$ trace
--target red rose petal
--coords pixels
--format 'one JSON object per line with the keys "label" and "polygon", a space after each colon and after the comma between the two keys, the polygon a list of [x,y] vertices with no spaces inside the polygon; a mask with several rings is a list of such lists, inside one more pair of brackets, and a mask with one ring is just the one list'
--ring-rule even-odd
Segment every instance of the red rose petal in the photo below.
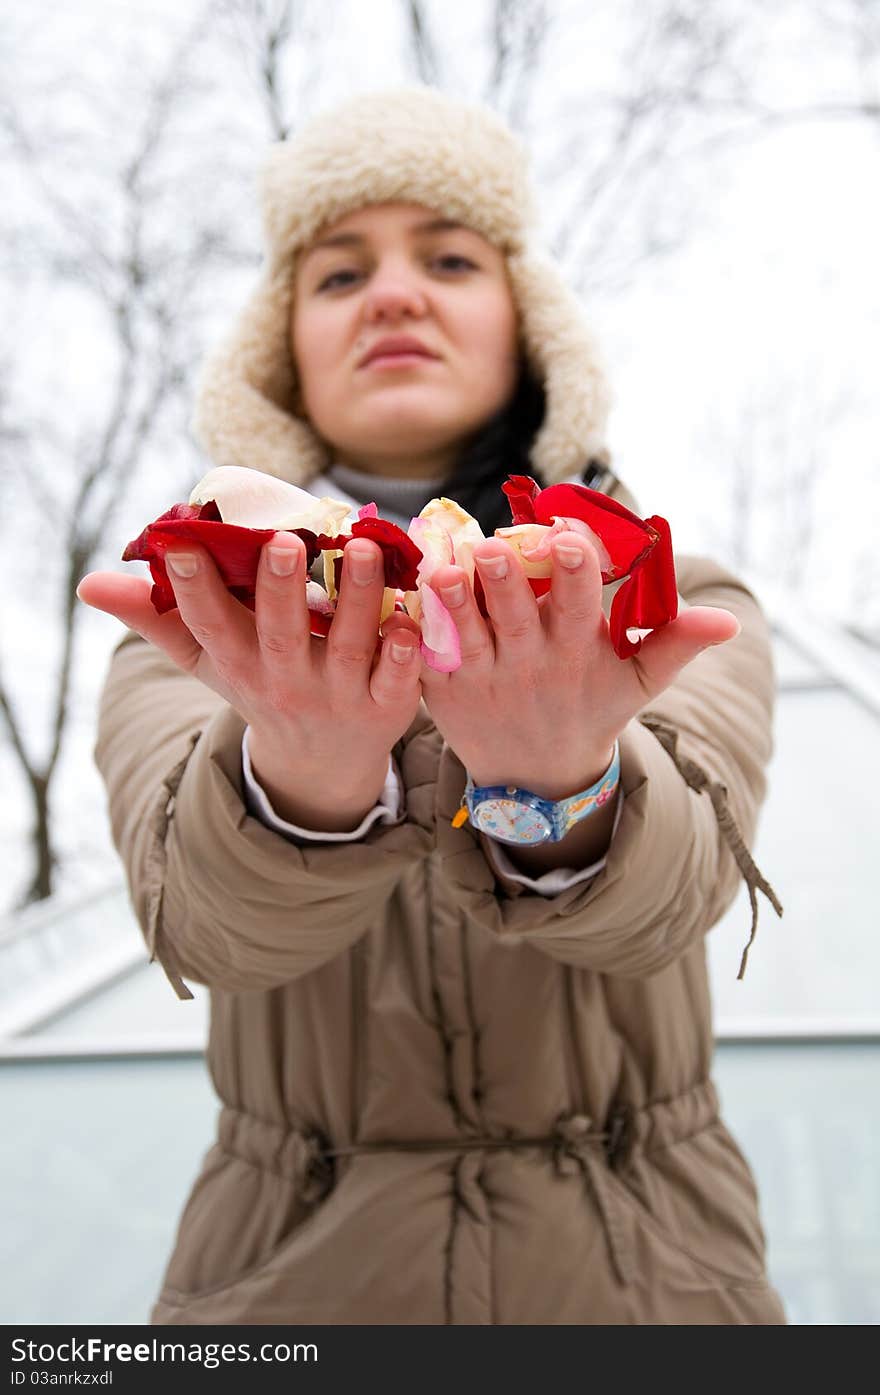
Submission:
{"label": "red rose petal", "polygon": [[501,487],[508,499],[512,514],[512,525],[538,522],[534,507],[535,501],[541,491],[536,481],[529,476],[511,475]]}
{"label": "red rose petal", "polygon": [[529,577],[527,579],[536,599],[546,594],[551,588],[552,582],[550,577]]}
{"label": "red rose petal", "polygon": [[[247,528],[222,522],[216,502],[210,501],[200,506],[177,504],[154,521],[134,540],[128,544],[121,557],[125,561],[142,560],[148,562],[154,583],[151,600],[157,612],[162,614],[175,608],[177,603],[167,572],[165,558],[168,546],[188,541],[196,542],[209,553],[230,593],[250,609],[254,610],[255,584],[261,549],[277,530]],[[306,546],[308,567],[318,554],[314,533],[305,529],[294,529]]]}
{"label": "red rose petal", "polygon": [[[510,476],[502,487],[510,503],[514,523],[539,523],[550,527],[555,517],[574,517],[586,523],[601,540],[611,558],[611,567],[601,573],[604,584],[628,576],[613,598],[609,620],[610,632],[615,651],[621,659],[638,652],[642,641],[631,642],[626,634],[628,628],[655,629],[674,619],[679,609],[670,531],[666,520],[656,515],[643,520],[626,507],[598,491],[579,484],[556,484],[541,490],[530,476]],[[530,578],[535,595],[540,594]]]}
{"label": "red rose petal", "polygon": [[[360,517],[352,526],[351,536],[340,539],[321,534],[316,539],[316,546],[322,550],[344,550],[345,546],[356,537],[366,537],[378,545],[383,554],[385,586],[393,589],[408,590],[417,590],[417,573],[423,554],[418,547],[398,525],[374,516]],[[339,588],[339,573],[337,568],[337,591]]]}
{"label": "red rose petal", "polygon": [[123,553],[123,560],[144,560],[148,562],[154,583],[151,599],[155,609],[161,614],[175,608],[177,603],[167,575],[165,557],[169,546],[189,541],[197,543],[207,551],[216,565],[223,581],[232,594],[250,609],[254,609],[254,587],[261,548],[274,534],[274,530],[249,529],[201,517],[201,509],[185,513],[191,506],[177,505],[147,527],[139,537],[128,545]]}
{"label": "red rose petal", "polygon": [[561,484],[551,486],[540,492],[535,505],[538,522],[549,526],[556,516],[578,518],[587,524],[601,539],[611,559],[612,567],[608,572],[603,572],[603,581],[607,583],[629,573],[653,546],[654,532],[643,520],[622,505],[604,495],[585,486]]}
{"label": "red rose petal", "polygon": [[[604,583],[626,576],[613,599],[610,615],[610,634],[615,650],[622,659],[639,651],[640,643],[627,638],[627,629],[655,629],[675,618],[679,606],[669,525],[658,515],[644,520],[607,496],[580,484],[560,484],[541,489],[531,477],[511,475],[502,487],[510,503],[513,524],[536,523],[550,526],[556,517],[580,519],[602,540],[612,563],[602,574]],[[160,614],[177,607],[166,569],[165,556],[169,545],[192,540],[207,550],[231,594],[250,609],[254,609],[256,580],[261,549],[277,530],[245,528],[223,522],[214,500],[202,505],[176,504],[152,523],[124,549],[123,561],[146,560],[153,578],[152,604]],[[322,550],[342,551],[353,537],[366,536],[382,549],[385,585],[397,591],[416,590],[422,551],[400,527],[379,517],[375,503],[363,506],[349,536],[342,539],[299,529],[292,529],[305,543],[309,568]],[[311,634],[326,636],[332,623],[332,615],[310,610]],[[474,594],[481,615],[489,617],[478,571],[474,576]],[[550,578],[527,578],[537,599],[550,589]],[[338,590],[341,580],[341,558],[334,559]]]}

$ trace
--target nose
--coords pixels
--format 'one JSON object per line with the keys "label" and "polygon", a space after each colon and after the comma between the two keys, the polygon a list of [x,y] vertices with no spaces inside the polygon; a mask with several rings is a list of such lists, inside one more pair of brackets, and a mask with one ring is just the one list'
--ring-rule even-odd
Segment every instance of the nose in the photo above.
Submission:
{"label": "nose", "polygon": [[426,298],[411,270],[397,265],[377,268],[369,283],[363,306],[364,317],[368,323],[396,322],[405,317],[419,318],[425,314],[428,308]]}

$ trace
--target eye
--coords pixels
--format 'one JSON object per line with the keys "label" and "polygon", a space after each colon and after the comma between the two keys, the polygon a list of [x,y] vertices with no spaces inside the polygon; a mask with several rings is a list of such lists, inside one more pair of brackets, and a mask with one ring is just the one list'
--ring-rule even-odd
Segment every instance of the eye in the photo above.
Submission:
{"label": "eye", "polygon": [[476,264],[468,258],[460,254],[448,253],[440,256],[434,259],[435,264],[441,266],[443,270],[454,271],[476,269]]}
{"label": "eye", "polygon": [[317,287],[318,291],[330,290],[342,288],[352,283],[352,279],[356,279],[360,273],[357,271],[349,268],[336,271],[330,274],[321,281]]}

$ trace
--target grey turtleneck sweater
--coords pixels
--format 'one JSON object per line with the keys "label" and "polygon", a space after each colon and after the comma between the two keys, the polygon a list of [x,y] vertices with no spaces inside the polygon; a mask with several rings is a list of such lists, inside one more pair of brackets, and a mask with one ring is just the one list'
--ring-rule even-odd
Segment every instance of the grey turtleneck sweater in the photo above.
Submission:
{"label": "grey turtleneck sweater", "polygon": [[425,504],[442,493],[445,477],[417,480],[376,475],[339,463],[334,463],[323,473],[313,478],[307,485],[309,492],[319,497],[328,496],[353,505],[355,517],[359,507],[375,501],[381,517],[399,525],[404,531],[408,530],[412,518],[418,516]]}

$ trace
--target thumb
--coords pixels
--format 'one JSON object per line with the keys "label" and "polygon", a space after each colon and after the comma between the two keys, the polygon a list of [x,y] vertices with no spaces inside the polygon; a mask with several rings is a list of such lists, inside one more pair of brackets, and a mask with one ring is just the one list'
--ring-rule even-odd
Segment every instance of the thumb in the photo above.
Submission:
{"label": "thumb", "polygon": [[706,648],[727,642],[739,635],[741,627],[735,615],[724,609],[705,606],[693,606],[686,609],[674,620],[655,630],[643,640],[639,653],[632,660],[638,667],[643,688],[652,700],[669,686],[683,669]]}
{"label": "thumb", "polygon": [[182,620],[177,609],[159,615],[151,603],[151,582],[145,578],[109,572],[94,572],[88,574],[79,582],[76,593],[79,599],[93,608],[114,616],[124,624],[161,649],[180,667],[186,671],[192,670],[201,653],[200,647]]}

